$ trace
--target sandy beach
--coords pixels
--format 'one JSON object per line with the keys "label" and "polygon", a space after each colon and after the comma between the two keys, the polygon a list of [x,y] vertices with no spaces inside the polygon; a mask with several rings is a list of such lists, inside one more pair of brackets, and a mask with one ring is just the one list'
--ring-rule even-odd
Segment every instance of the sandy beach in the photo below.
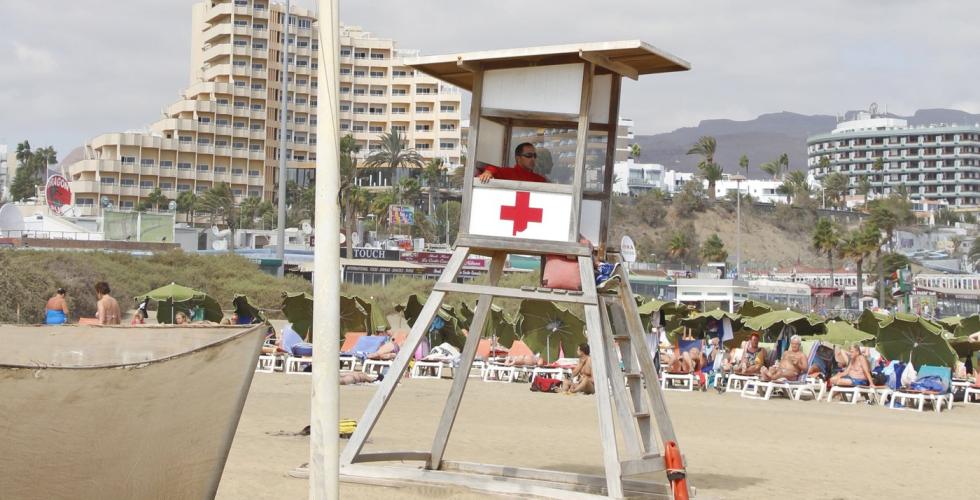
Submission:
{"label": "sandy beach", "polygon": [[[975,498],[977,493],[972,481],[980,436],[980,406],[957,405],[942,414],[887,410],[879,407],[782,400],[764,401],[745,400],[734,394],[668,392],[666,397],[681,448],[688,461],[689,478],[702,498],[739,499],[780,498],[815,499],[896,498]],[[594,399],[588,396],[564,396],[529,392],[527,384],[487,383],[471,379],[446,453],[447,459],[504,464],[601,474],[601,459]],[[307,481],[288,477],[287,470],[308,461],[309,438],[293,435],[308,424],[310,380],[310,376],[256,373],[218,493],[218,499],[307,499]],[[367,446],[366,450],[427,449],[450,386],[450,380],[405,380],[401,383]],[[343,483],[342,498],[365,499],[395,496],[402,498],[484,498],[484,494],[430,487],[396,489]],[[341,417],[358,419],[377,385],[341,387]]]}

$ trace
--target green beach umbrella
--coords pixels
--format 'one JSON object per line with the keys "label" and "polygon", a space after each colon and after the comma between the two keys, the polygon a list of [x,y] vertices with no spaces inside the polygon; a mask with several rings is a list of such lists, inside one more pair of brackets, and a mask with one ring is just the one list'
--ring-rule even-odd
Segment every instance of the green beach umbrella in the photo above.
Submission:
{"label": "green beach umbrella", "polygon": [[877,336],[880,326],[882,322],[889,319],[890,315],[874,312],[866,308],[859,317],[855,324],[856,328],[860,330]]}
{"label": "green beach umbrella", "polygon": [[912,363],[917,369],[923,365],[947,366],[954,368],[958,356],[944,337],[944,330],[938,324],[913,314],[896,313],[894,317],[890,317],[881,322],[877,336],[877,350],[888,360],[908,361],[910,358]]}
{"label": "green beach umbrella", "polygon": [[253,323],[265,323],[267,320],[263,312],[251,304],[250,303],[246,295],[236,294],[233,299],[233,305],[235,313],[239,315],[239,317],[251,317]]}
{"label": "green beach umbrella", "polygon": [[955,337],[967,337],[972,334],[980,331],[980,315],[974,314],[969,316],[961,318],[961,319],[952,331]]}
{"label": "green beach umbrella", "polygon": [[721,322],[726,318],[731,321],[733,332],[741,329],[743,323],[741,315],[727,312],[720,309],[713,310],[696,314],[680,320],[681,325],[694,331],[693,337],[698,338],[702,338],[706,336],[708,326],[714,322],[721,328]]}
{"label": "green beach umbrella", "polygon": [[405,304],[399,304],[395,306],[395,311],[401,313],[410,327],[413,326],[418,317],[422,311],[423,305],[416,294],[412,294],[408,298]]}
{"label": "green beach umbrella", "polygon": [[286,318],[292,325],[292,329],[305,339],[309,340],[312,336],[313,302],[313,298],[304,292],[296,293],[292,293],[282,292],[282,299],[281,310]]}
{"label": "green beach umbrella", "polygon": [[463,329],[459,322],[456,314],[454,308],[444,303],[433,320],[427,333],[431,347],[439,345],[443,343],[447,343],[459,349],[463,348],[466,338],[462,331]]}
{"label": "green beach umbrella", "polygon": [[960,358],[967,358],[972,356],[975,352],[980,351],[980,342],[972,342],[966,337],[958,337],[954,338],[948,339],[949,344]]}
{"label": "green beach umbrella", "polygon": [[754,317],[773,311],[771,306],[750,300],[745,300],[738,310],[738,314],[742,316],[743,318]]}
{"label": "green beach umbrella", "polygon": [[865,331],[863,331],[855,327],[848,322],[839,320],[832,320],[825,323],[827,333],[822,335],[815,335],[807,336],[806,339],[811,340],[816,340],[847,347],[856,342],[866,345],[873,345],[875,340],[875,336]]}
{"label": "green beach umbrella", "polygon": [[176,312],[181,311],[190,316],[193,308],[202,307],[204,314],[203,319],[215,322],[221,322],[223,315],[220,306],[216,301],[205,293],[194,289],[173,283],[171,283],[134,298],[138,305],[148,299],[157,302],[157,320],[161,323],[174,324]]}
{"label": "green beach umbrella", "polygon": [[961,323],[964,318],[958,314],[954,316],[948,316],[941,318],[936,321],[945,328],[950,331],[952,331]]}
{"label": "green beach umbrella", "polygon": [[375,304],[373,300],[365,300],[355,295],[353,298],[358,304],[362,310],[366,312],[369,318],[370,327],[367,331],[370,335],[380,331],[383,332],[390,330],[390,326],[384,313],[381,307]]}
{"label": "green beach umbrella", "polygon": [[561,349],[567,354],[574,353],[578,345],[587,341],[585,333],[585,323],[571,312],[549,301],[531,300],[523,300],[519,309],[517,328],[523,342],[535,353],[543,353],[545,360],[549,363],[559,358]]}
{"label": "green beach umbrella", "polygon": [[[492,303],[483,332],[483,337],[495,339],[497,343],[508,348],[512,345],[516,337],[515,324],[506,314],[501,307]],[[461,302],[457,315],[459,327],[469,330],[471,327],[475,312],[466,302]]]}
{"label": "green beach umbrella", "polygon": [[746,319],[744,323],[744,328],[762,333],[764,338],[775,340],[787,329],[792,329],[794,333],[802,336],[807,335],[822,334],[826,332],[824,324],[820,319],[808,316],[792,310],[777,310],[754,317]]}

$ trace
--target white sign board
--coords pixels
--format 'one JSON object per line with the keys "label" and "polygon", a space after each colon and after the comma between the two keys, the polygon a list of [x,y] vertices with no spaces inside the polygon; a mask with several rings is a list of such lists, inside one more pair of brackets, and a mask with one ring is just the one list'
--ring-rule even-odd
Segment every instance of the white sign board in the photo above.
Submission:
{"label": "white sign board", "polygon": [[522,239],[529,239],[568,242],[569,238],[573,197],[569,194],[473,187],[469,225],[469,233],[475,235]]}
{"label": "white sign board", "polygon": [[636,249],[633,241],[628,235],[624,235],[621,240],[620,249],[621,255],[624,261],[628,263],[632,263],[636,261]]}

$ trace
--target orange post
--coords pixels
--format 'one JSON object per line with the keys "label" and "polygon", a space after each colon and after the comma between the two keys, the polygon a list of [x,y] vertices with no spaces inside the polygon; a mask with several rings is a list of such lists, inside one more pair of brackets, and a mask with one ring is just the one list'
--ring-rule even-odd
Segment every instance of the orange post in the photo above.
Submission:
{"label": "orange post", "polygon": [[674,441],[669,441],[665,443],[665,463],[667,471],[667,476],[671,484],[674,500],[687,500],[689,499],[686,481],[686,473],[680,451],[677,445]]}

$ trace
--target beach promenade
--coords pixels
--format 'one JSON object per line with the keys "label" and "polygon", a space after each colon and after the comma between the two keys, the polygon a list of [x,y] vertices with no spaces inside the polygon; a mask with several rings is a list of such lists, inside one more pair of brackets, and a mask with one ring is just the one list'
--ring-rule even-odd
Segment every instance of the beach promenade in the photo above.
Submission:
{"label": "beach promenade", "polygon": [[[785,400],[759,401],[742,399],[737,395],[711,393],[668,392],[666,397],[681,447],[689,463],[689,477],[701,498],[741,499],[964,498],[977,497],[977,487],[972,483],[980,437],[980,406],[958,405],[943,414],[894,411],[872,406]],[[473,379],[468,386],[446,455],[450,459],[594,473],[602,473],[596,412],[593,397],[531,393],[527,384],[486,383]],[[308,424],[310,380],[309,376],[256,373],[218,493],[218,499],[307,499],[307,481],[288,477],[286,471],[308,460],[308,437],[292,435]],[[365,449],[426,449],[429,445],[450,384],[448,380],[405,380],[393,398]],[[431,487],[388,489],[342,483],[341,494],[344,499],[403,498],[487,498],[482,494]],[[341,386],[341,418],[358,418],[377,385]]]}

